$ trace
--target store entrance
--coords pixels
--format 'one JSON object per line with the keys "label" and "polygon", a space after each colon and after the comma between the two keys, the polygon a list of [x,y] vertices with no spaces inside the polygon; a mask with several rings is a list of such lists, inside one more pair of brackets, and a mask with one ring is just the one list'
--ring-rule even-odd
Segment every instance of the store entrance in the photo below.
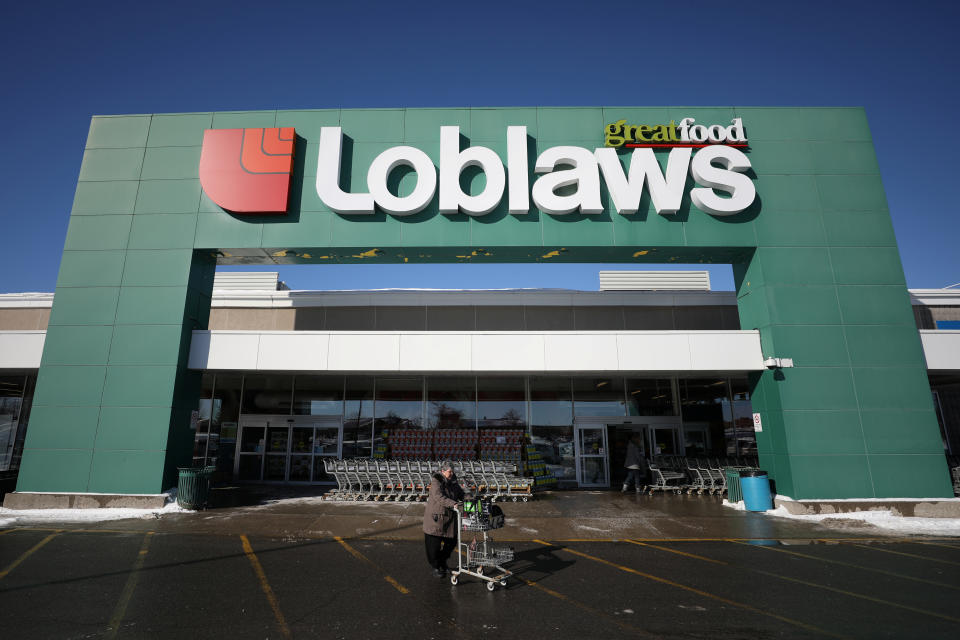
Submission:
{"label": "store entrance", "polygon": [[582,488],[609,487],[609,473],[607,435],[606,424],[577,424],[574,428],[574,440],[578,486]]}
{"label": "store entrance", "polygon": [[341,456],[342,436],[342,418],[338,416],[286,416],[242,416],[239,424],[238,447],[235,459],[234,475],[239,481],[281,483],[324,483],[333,481],[325,473],[323,461],[327,458],[337,459]]}
{"label": "store entrance", "polygon": [[635,435],[641,435],[641,455],[648,460],[656,455],[674,455],[680,451],[681,439],[681,425],[679,419],[655,417],[653,418],[642,418],[649,423],[634,423],[608,424],[608,430],[610,445],[610,487],[620,488],[626,478],[627,470],[624,466],[629,441]]}

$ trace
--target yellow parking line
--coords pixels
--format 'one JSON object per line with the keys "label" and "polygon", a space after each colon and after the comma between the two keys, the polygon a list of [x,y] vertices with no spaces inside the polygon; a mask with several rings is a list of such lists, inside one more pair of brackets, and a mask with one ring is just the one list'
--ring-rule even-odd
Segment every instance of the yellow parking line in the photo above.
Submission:
{"label": "yellow parking line", "polygon": [[48,535],[35,545],[25,552],[15,560],[2,571],[0,571],[0,581],[5,577],[14,569],[31,555],[45,545],[51,540],[60,534],[61,530],[57,530],[49,535]]}
{"label": "yellow parking line", "polygon": [[646,637],[657,637],[639,628],[628,624],[592,607],[553,590],[543,586],[533,581],[520,577],[520,579],[529,586],[537,589],[568,604],[575,606],[589,613],[603,618],[617,625],[625,630],[640,634]]}
{"label": "yellow parking line", "polygon": [[[633,569],[601,558],[563,547],[562,551],[586,558],[653,581],[671,586],[708,598],[792,625],[812,632],[831,637],[840,638],[846,638],[846,636],[805,623],[760,609],[747,604],[731,600],[705,591]],[[533,541],[546,546],[554,546],[550,543],[540,540]]]}
{"label": "yellow parking line", "polygon": [[864,566],[833,559],[824,558],[817,556],[769,546],[761,545],[754,545],[730,538],[729,542],[753,547],[757,547],[790,555],[845,567],[852,568],[906,580],[928,584],[939,587],[954,590],[960,590],[959,586],[916,577],[896,572]]}
{"label": "yellow parking line", "polygon": [[351,546],[341,536],[335,536],[335,540],[342,546],[352,555],[358,559],[374,567],[383,575],[384,579],[402,594],[409,594],[409,590],[393,578],[385,573],[380,567],[366,556]]}
{"label": "yellow parking line", "polygon": [[279,604],[268,582],[264,571],[250,544],[249,540],[246,535],[241,535],[242,546],[258,578],[261,587],[269,603],[279,627],[282,635],[286,638],[292,638],[291,633],[284,616],[280,609]]}
{"label": "yellow parking line", "polygon": [[935,542],[927,541],[922,541],[912,540],[908,543],[930,546],[934,546],[956,550],[960,550],[960,545],[954,544],[943,544]]}
{"label": "yellow parking line", "polygon": [[728,563],[723,561],[718,560],[669,548],[658,545],[646,543],[630,539],[624,540],[629,543],[641,546],[649,547],[687,557],[721,565],[728,565]]}
{"label": "yellow parking line", "polygon": [[143,566],[148,550],[150,542],[154,532],[147,532],[144,539],[114,612],[109,622],[106,637],[111,638],[116,637],[119,627],[125,615],[128,606],[139,579],[139,573]]}
{"label": "yellow parking line", "polygon": [[[956,618],[943,614],[889,601],[874,597],[803,580],[789,577],[756,569],[750,569],[754,572],[771,577],[833,592],[848,596],[873,602],[887,606],[904,609],[919,614],[944,619],[953,622],[960,623],[960,618]],[[780,551],[794,555],[804,555],[763,546],[763,548],[775,551]]]}
{"label": "yellow parking line", "polygon": [[934,562],[956,566],[960,566],[960,562],[943,560],[905,552],[895,551],[869,545],[859,544],[851,544],[850,546],[855,546],[861,548],[897,555]]}

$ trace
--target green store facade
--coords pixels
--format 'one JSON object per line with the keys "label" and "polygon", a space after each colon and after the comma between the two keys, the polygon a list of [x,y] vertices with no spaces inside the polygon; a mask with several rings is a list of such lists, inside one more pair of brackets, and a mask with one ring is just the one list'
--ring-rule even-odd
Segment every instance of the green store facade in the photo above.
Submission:
{"label": "green store facade", "polygon": [[[443,263],[724,263],[733,265],[739,330],[758,337],[762,363],[725,371],[744,388],[763,427],[755,436],[760,465],[769,472],[780,494],[803,498],[953,497],[921,345],[865,114],[856,108],[549,108],[324,110],[193,113],[93,117],[87,139],[35,389],[17,485],[18,492],[156,494],[176,484],[176,469],[191,460],[202,381],[212,368],[195,363],[198,335],[206,340],[217,264]],[[207,130],[236,130],[243,172],[283,183],[285,143],[293,149],[285,211],[239,211],[227,174],[203,146]],[[560,362],[552,370],[585,377],[615,373],[626,380],[678,374],[664,369]],[[344,376],[372,375],[366,358],[334,362],[332,351],[323,372]],[[407,368],[428,380],[431,374],[478,376],[479,368],[450,370],[419,361]],[[488,366],[476,380],[544,372]],[[310,363],[272,367],[287,376],[312,368]],[[626,145],[610,147],[610,131],[626,134]],[[629,171],[632,163],[645,162],[646,175]]]}

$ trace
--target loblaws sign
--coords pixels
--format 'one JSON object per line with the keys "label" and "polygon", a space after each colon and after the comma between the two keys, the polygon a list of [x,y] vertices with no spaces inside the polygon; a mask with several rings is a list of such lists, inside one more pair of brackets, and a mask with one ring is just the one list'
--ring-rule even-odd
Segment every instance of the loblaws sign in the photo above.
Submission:
{"label": "loblaws sign", "polygon": [[[317,196],[335,212],[347,215],[372,215],[378,209],[395,216],[410,216],[423,210],[439,192],[439,213],[484,216],[495,209],[507,193],[509,214],[527,215],[531,200],[541,211],[553,215],[601,215],[601,176],[617,213],[628,215],[637,212],[645,187],[656,212],[667,216],[679,211],[689,174],[696,184],[689,193],[694,206],[715,217],[739,214],[753,203],[757,191],[746,172],[752,167],[748,158],[740,149],[748,145],[742,122],[738,117],[729,125],[697,125],[690,117],[664,125],[627,125],[624,120],[605,126],[605,147],[592,150],[575,146],[554,146],[540,153],[534,165],[538,177],[530,185],[526,126],[507,126],[507,167],[489,147],[471,146],[461,150],[459,126],[440,126],[439,169],[422,149],[405,145],[388,148],[377,156],[367,169],[367,192],[345,192],[340,185],[343,134],[340,127],[321,127],[316,182]],[[265,129],[206,130],[201,156],[200,179],[205,191],[220,206],[236,213],[285,213],[293,162],[293,128]],[[417,176],[416,187],[407,195],[394,195],[388,186],[389,175],[398,167],[409,167]],[[460,186],[460,175],[469,166],[484,172],[487,181],[480,193],[468,194]],[[618,147],[631,147],[629,169],[625,169],[618,155]],[[654,149],[669,149],[665,172],[658,164]]]}

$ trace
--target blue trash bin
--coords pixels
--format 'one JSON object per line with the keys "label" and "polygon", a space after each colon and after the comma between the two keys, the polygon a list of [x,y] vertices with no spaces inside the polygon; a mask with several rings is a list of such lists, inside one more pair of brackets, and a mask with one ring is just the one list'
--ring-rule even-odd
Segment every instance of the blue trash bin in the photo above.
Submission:
{"label": "blue trash bin", "polygon": [[769,479],[766,471],[757,469],[745,469],[739,471],[740,479],[740,486],[746,509],[750,511],[765,511],[773,508]]}

